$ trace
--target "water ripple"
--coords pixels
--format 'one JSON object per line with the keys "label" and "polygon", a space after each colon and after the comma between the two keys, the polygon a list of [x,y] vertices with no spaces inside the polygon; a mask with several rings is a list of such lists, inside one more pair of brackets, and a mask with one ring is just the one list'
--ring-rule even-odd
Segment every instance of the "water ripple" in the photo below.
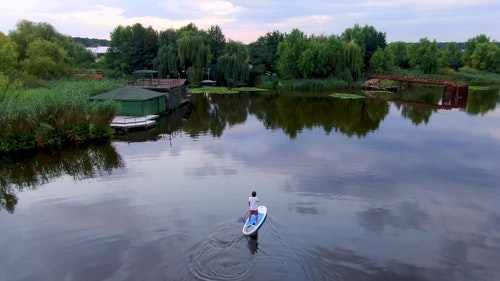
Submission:
{"label": "water ripple", "polygon": [[251,252],[245,250],[247,238],[240,233],[240,224],[236,222],[229,222],[221,227],[206,240],[199,245],[194,249],[194,253],[190,258],[190,270],[196,277],[202,280],[241,280],[246,278],[249,272],[252,257]]}

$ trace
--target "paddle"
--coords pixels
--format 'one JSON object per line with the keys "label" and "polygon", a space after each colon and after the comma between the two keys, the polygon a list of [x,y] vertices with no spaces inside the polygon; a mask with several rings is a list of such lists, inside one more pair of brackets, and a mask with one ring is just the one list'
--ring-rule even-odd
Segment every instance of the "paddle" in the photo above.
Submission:
{"label": "paddle", "polygon": [[245,211],[244,215],[242,220],[244,221],[242,222],[246,222],[246,220],[248,217],[248,212],[250,211],[246,210],[248,211]]}

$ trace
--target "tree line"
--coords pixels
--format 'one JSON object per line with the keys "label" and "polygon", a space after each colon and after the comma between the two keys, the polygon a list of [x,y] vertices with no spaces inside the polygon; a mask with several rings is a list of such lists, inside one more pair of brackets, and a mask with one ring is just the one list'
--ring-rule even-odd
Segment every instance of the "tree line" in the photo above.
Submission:
{"label": "tree line", "polygon": [[103,63],[107,68],[124,73],[129,73],[138,69],[157,69],[160,77],[178,77],[186,78],[195,85],[204,79],[216,80],[220,85],[254,84],[261,75],[276,75],[284,79],[337,79],[352,83],[361,79],[366,71],[384,71],[407,70],[430,74],[452,74],[460,70],[473,70],[500,73],[500,44],[482,33],[464,43],[451,42],[441,43],[424,38],[415,43],[399,42],[386,43],[386,34],[369,25],[347,28],[341,35],[307,35],[299,29],[294,29],[289,34],[277,31],[269,32],[247,45],[226,39],[219,26],[215,25],[206,30],[199,29],[192,23],[178,29],[169,29],[159,32],[150,27],[146,28],[137,23],[131,26],[119,26],[111,32],[110,49]]}
{"label": "tree line", "polygon": [[216,80],[219,85],[234,86],[244,84],[256,84],[262,75],[277,76],[283,79],[336,79],[352,83],[360,80],[366,71],[384,71],[407,70],[423,73],[453,74],[460,71],[476,71],[500,73],[500,44],[483,33],[462,43],[453,42],[441,43],[424,38],[412,43],[399,41],[387,43],[385,33],[377,30],[371,25],[355,25],[339,35],[307,35],[299,29],[293,29],[289,34],[276,31],[269,32],[247,45],[237,41],[227,40],[220,27],[216,25],[204,30],[191,23],[178,29],[171,28],[158,32],[151,27],[145,27],[139,23],[129,26],[118,26],[111,32],[108,53],[98,63],[83,44],[98,44],[104,41],[69,37],[58,33],[49,23],[35,23],[23,19],[8,35],[0,33],[0,93],[23,82],[39,79],[56,79],[70,76],[75,72],[84,69],[98,69],[113,77],[122,77],[140,69],[156,69],[160,78],[187,78],[192,85],[197,85],[204,79]]}

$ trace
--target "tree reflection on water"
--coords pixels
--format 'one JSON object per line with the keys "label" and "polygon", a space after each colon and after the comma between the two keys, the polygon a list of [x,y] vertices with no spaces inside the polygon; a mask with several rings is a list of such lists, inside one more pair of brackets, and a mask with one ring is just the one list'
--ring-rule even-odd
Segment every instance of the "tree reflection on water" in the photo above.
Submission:
{"label": "tree reflection on water", "polygon": [[47,183],[57,178],[67,175],[72,177],[76,180],[80,180],[94,177],[96,174],[109,173],[113,170],[124,166],[122,159],[111,144],[104,145],[91,145],[75,149],[40,151],[37,153],[18,153],[14,155],[4,156],[0,158],[0,210],[5,208],[10,214],[14,212],[17,201],[16,193],[25,190],[32,190],[43,184]]}

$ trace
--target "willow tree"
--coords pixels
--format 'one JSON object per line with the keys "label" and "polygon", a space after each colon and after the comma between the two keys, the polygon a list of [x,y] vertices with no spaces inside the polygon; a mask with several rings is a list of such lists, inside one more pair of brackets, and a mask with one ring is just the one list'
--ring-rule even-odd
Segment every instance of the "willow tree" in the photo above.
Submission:
{"label": "willow tree", "polygon": [[369,63],[372,56],[378,48],[384,49],[386,46],[386,34],[382,32],[377,31],[374,27],[370,25],[366,25],[361,27],[357,24],[352,28],[347,28],[340,37],[347,42],[354,41],[357,45],[361,47],[362,54],[364,62],[364,65],[368,68],[370,67]]}
{"label": "willow tree", "polygon": [[26,53],[26,58],[21,64],[24,72],[35,77],[46,79],[61,78],[69,75],[71,69],[68,60],[69,58],[67,52],[56,43],[42,39],[38,39],[31,43],[30,43]]}
{"label": "willow tree", "polygon": [[0,102],[1,102],[9,90],[13,89],[14,82],[18,80],[18,60],[19,54],[17,50],[17,44],[8,37],[1,32],[0,33]]}
{"label": "willow tree", "polygon": [[36,40],[41,39],[59,44],[60,42],[64,40],[64,36],[56,31],[54,27],[48,23],[44,22],[37,23],[26,20],[20,20],[16,25],[16,29],[9,32],[9,37],[16,43],[18,47],[19,57],[20,60],[24,60],[27,56],[28,49],[30,44]]}
{"label": "willow tree", "polygon": [[157,56],[154,61],[154,64],[157,70],[160,77],[171,77],[175,78],[179,77],[179,66],[178,47],[177,42],[178,36],[178,32],[171,28],[166,30],[159,33],[159,48]]}
{"label": "willow tree", "polygon": [[16,47],[17,58],[21,69],[22,74],[27,74],[36,78],[51,79],[55,79],[67,76],[75,68],[85,66],[89,66],[94,60],[90,53],[82,46],[76,43],[68,36],[63,35],[56,31],[52,25],[43,22],[39,23],[35,23],[27,20],[22,20],[16,25],[16,29],[9,32],[8,37],[15,43]]}
{"label": "willow tree", "polygon": [[307,48],[307,38],[302,31],[297,29],[293,29],[291,33],[285,36],[284,41],[279,43],[278,48],[278,54],[279,58],[277,63],[277,67],[279,72],[283,78],[288,79],[292,79],[301,77],[301,72],[297,63],[300,59],[302,54]]}
{"label": "willow tree", "polygon": [[337,64],[335,68],[335,76],[349,83],[351,83],[357,80],[361,77],[363,67],[363,63],[362,48],[353,41],[348,42],[343,42],[343,46],[342,51],[337,58]]}
{"label": "willow tree", "polygon": [[249,63],[249,57],[248,52],[245,46],[240,42],[233,41],[229,41],[226,45],[225,51],[224,55],[220,56],[218,59],[216,67],[216,72],[217,80],[225,83],[230,86],[235,86],[239,84],[246,84],[248,81],[250,72]]}
{"label": "willow tree", "polygon": [[181,37],[177,40],[178,48],[178,54],[180,66],[185,73],[189,82],[193,84],[199,84],[203,78],[205,66],[206,67],[210,57],[210,48],[205,42],[203,33],[195,31],[181,31]]}

